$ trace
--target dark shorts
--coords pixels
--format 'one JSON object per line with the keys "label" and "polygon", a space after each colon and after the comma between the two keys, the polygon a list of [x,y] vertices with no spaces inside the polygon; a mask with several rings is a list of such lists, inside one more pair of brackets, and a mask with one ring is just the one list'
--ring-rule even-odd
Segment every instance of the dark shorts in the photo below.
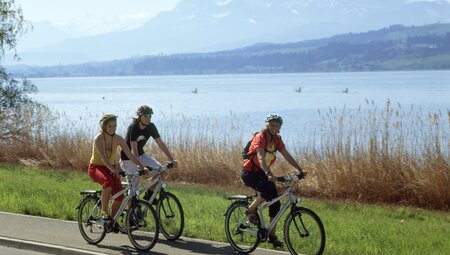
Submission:
{"label": "dark shorts", "polygon": [[[268,201],[278,197],[278,194],[275,183],[268,180],[268,178],[262,170],[258,170],[254,172],[249,172],[242,170],[241,177],[245,184],[247,186],[254,189],[260,193],[261,197]],[[280,208],[280,203],[279,201],[269,207],[269,216],[274,217],[278,212]]]}

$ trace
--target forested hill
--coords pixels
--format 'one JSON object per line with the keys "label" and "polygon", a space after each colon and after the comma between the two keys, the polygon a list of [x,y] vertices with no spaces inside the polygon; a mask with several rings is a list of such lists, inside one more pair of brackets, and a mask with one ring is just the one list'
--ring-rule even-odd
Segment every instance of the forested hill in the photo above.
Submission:
{"label": "forested hill", "polygon": [[220,52],[146,56],[132,58],[121,60],[74,65],[46,67],[10,66],[7,70],[18,76],[35,77],[73,76],[112,76],[137,75],[202,74],[247,73],[286,72],[374,71],[389,70],[441,70],[450,69],[450,24],[434,24],[423,26],[409,27],[394,25],[380,30],[363,33],[353,33],[338,35],[329,38],[282,44],[262,43],[243,48]]}

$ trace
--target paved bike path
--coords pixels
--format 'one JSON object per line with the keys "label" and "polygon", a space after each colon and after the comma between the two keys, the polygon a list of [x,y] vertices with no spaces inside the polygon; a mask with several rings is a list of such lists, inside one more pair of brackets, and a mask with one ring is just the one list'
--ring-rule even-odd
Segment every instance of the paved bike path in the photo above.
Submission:
{"label": "paved bike path", "polygon": [[[22,249],[45,251],[54,254],[84,254],[98,254],[145,254],[142,252],[137,252],[130,242],[127,235],[108,233],[105,238],[100,244],[94,245],[87,244],[79,232],[78,227],[76,222],[58,220],[40,217],[0,212],[0,245],[6,246],[19,247]],[[183,237],[179,240],[174,242],[166,240],[161,234],[157,243],[149,253],[158,255],[169,254],[184,254],[194,255],[201,254],[215,254],[220,255],[235,254],[229,244],[204,240]],[[264,249],[258,249],[251,254],[261,255],[276,254],[288,254],[288,253]]]}

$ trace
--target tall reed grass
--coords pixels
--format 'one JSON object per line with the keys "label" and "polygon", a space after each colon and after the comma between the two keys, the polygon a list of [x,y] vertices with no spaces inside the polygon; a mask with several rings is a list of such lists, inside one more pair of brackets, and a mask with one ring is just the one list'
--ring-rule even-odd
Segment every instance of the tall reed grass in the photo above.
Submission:
{"label": "tall reed grass", "polygon": [[[411,106],[405,109],[399,104],[393,105],[389,100],[384,107],[379,109],[373,102],[367,101],[366,105],[360,107],[357,111],[344,109],[331,109],[326,112],[318,112],[322,119],[321,125],[317,127],[316,136],[289,149],[309,174],[309,178],[302,182],[301,192],[310,196],[335,199],[345,199],[368,203],[389,203],[447,210],[450,208],[450,181],[449,140],[450,112],[440,112],[428,113]],[[187,183],[196,183],[227,187],[234,189],[243,188],[240,178],[241,164],[242,137],[250,137],[251,134],[242,134],[238,122],[231,122],[225,133],[219,126],[221,122],[212,118],[176,119],[168,118],[164,125],[158,126],[164,140],[180,163],[178,170],[167,172],[169,180]],[[33,121],[33,125],[29,127],[19,139],[13,138],[0,141],[0,161],[35,165],[45,168],[62,168],[86,171],[92,148],[92,135],[98,127],[81,127],[70,121],[55,121],[68,118],[63,115],[54,114],[49,116],[44,110],[37,119],[19,121]],[[149,153],[162,162],[167,159],[153,142],[147,149]],[[274,171],[279,174],[289,173],[288,164],[281,159]]]}

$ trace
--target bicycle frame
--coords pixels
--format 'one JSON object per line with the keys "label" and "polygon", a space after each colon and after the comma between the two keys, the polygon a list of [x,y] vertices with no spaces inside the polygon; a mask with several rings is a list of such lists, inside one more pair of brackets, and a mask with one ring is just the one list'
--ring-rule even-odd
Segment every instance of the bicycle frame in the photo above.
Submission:
{"label": "bicycle frame", "polygon": [[[275,226],[289,207],[290,206],[296,201],[300,203],[302,198],[298,197],[297,200],[292,193],[292,186],[289,184],[283,192],[276,198],[270,201],[266,201],[259,205],[258,204],[257,211],[261,220],[261,228],[266,229],[269,234]],[[280,210],[274,218],[269,224],[267,228],[266,228],[264,219],[263,210],[267,208],[271,205],[279,201],[285,197],[288,196],[288,200],[281,206]],[[244,231],[251,232],[251,233],[256,235],[258,231],[245,230],[241,230]],[[245,220],[245,216],[241,221],[240,223]]]}
{"label": "bicycle frame", "polygon": [[267,230],[270,234],[271,231],[281,218],[282,216],[289,207],[291,205],[294,203],[295,199],[292,193],[292,188],[293,187],[289,186],[283,191],[283,193],[276,198],[268,202],[264,202],[258,206],[257,210],[261,218],[261,227],[265,228],[264,217],[262,211],[267,208],[271,205],[279,201],[285,197],[288,196],[288,200],[281,206],[280,210],[270,223],[267,228]]}
{"label": "bicycle frame", "polygon": [[149,203],[152,203],[156,196],[160,191],[160,190],[165,188],[166,187],[166,183],[162,180],[161,173],[165,171],[167,168],[167,166],[163,166],[158,169],[153,170],[158,172],[155,176],[153,180],[147,183],[141,188],[138,190],[141,192],[145,192],[150,187],[156,184],[158,184],[153,191],[153,193],[149,200],[148,199]]}
{"label": "bicycle frame", "polygon": [[[139,173],[137,171],[137,173],[129,175],[130,174],[126,174],[125,177],[127,185],[126,187],[125,187],[120,191],[115,194],[109,199],[109,203],[113,201],[120,196],[126,192],[127,192],[127,196],[123,199],[121,204],[118,210],[114,216],[113,219],[113,223],[117,222],[118,217],[119,217],[124,210],[130,200],[134,195],[130,195],[132,194],[136,194],[136,192],[137,188],[131,183],[133,183],[133,179],[138,177]],[[88,215],[92,215],[93,212],[99,204],[100,202],[101,204],[101,199],[99,199],[93,208]],[[131,180],[129,180],[129,177],[131,177]],[[109,211],[109,207],[108,205],[108,209]]]}

